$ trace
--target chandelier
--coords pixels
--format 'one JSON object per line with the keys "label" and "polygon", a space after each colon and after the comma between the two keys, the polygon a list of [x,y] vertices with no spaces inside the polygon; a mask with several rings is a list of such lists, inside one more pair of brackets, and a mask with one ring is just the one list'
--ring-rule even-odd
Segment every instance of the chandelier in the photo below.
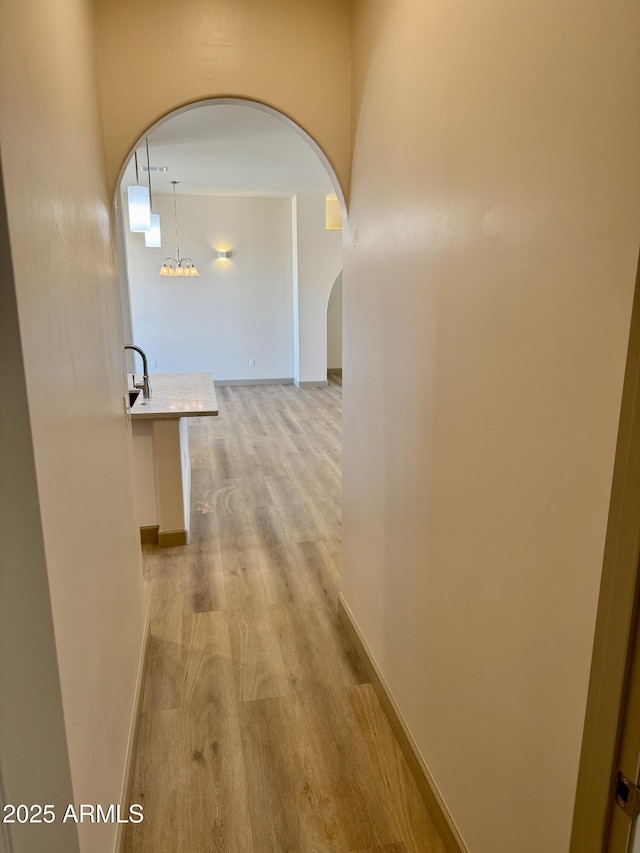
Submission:
{"label": "chandelier", "polygon": [[193,261],[189,258],[181,258],[180,256],[176,193],[176,185],[179,181],[171,181],[173,188],[173,196],[174,216],[176,239],[176,258],[171,257],[165,258],[159,274],[162,276],[199,276],[199,272]]}

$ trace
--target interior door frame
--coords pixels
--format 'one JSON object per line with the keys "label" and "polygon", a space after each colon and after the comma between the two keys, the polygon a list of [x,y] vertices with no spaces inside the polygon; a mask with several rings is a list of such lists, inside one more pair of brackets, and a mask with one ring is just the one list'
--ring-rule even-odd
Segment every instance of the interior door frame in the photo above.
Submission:
{"label": "interior door frame", "polygon": [[[621,733],[616,762],[616,768],[637,785],[640,766],[640,632],[638,628],[637,611],[628,687],[623,708],[624,716],[621,727]],[[634,827],[636,836],[638,832],[637,818],[635,822],[620,808],[611,808],[606,847],[607,853],[629,853],[634,839]],[[634,851],[638,849],[637,840],[633,847]]]}
{"label": "interior door frame", "polygon": [[610,812],[612,806],[622,719],[624,713],[639,593],[640,521],[640,264],[639,260],[634,296],[607,530],[586,713],[572,830],[570,853],[603,853],[607,850]]}

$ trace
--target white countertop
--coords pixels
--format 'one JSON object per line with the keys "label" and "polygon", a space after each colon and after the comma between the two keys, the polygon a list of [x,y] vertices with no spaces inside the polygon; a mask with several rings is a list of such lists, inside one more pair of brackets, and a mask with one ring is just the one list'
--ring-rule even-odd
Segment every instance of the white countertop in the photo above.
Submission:
{"label": "white countertop", "polygon": [[[143,399],[142,390],[131,408],[131,418],[136,419],[147,418],[152,419],[209,416],[218,416],[218,406],[211,373],[181,373],[166,374],[157,373],[150,374],[151,392],[151,399]],[[133,377],[129,374],[129,388],[132,388]],[[136,374],[137,381],[142,382],[142,374]]]}

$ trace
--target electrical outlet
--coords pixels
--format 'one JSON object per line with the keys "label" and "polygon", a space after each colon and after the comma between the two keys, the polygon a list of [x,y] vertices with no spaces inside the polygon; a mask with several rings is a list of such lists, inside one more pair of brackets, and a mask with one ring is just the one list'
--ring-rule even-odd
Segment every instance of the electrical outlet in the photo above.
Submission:
{"label": "electrical outlet", "polygon": [[249,366],[254,367],[255,365],[255,359],[253,358],[249,358],[248,362]]}
{"label": "electrical outlet", "polygon": [[151,361],[150,364],[151,368],[153,369],[157,368],[157,361]]}

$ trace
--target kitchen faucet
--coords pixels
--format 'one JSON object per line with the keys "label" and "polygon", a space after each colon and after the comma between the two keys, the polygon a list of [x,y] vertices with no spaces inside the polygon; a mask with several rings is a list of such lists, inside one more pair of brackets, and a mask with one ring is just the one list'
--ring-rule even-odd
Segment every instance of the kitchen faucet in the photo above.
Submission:
{"label": "kitchen faucet", "polygon": [[134,345],[124,345],[125,350],[129,349],[137,352],[141,355],[143,362],[143,382],[140,384],[135,382],[135,371],[134,374],[134,388],[142,390],[144,398],[149,399],[151,398],[151,387],[148,372],[147,358],[146,355],[142,349]]}

